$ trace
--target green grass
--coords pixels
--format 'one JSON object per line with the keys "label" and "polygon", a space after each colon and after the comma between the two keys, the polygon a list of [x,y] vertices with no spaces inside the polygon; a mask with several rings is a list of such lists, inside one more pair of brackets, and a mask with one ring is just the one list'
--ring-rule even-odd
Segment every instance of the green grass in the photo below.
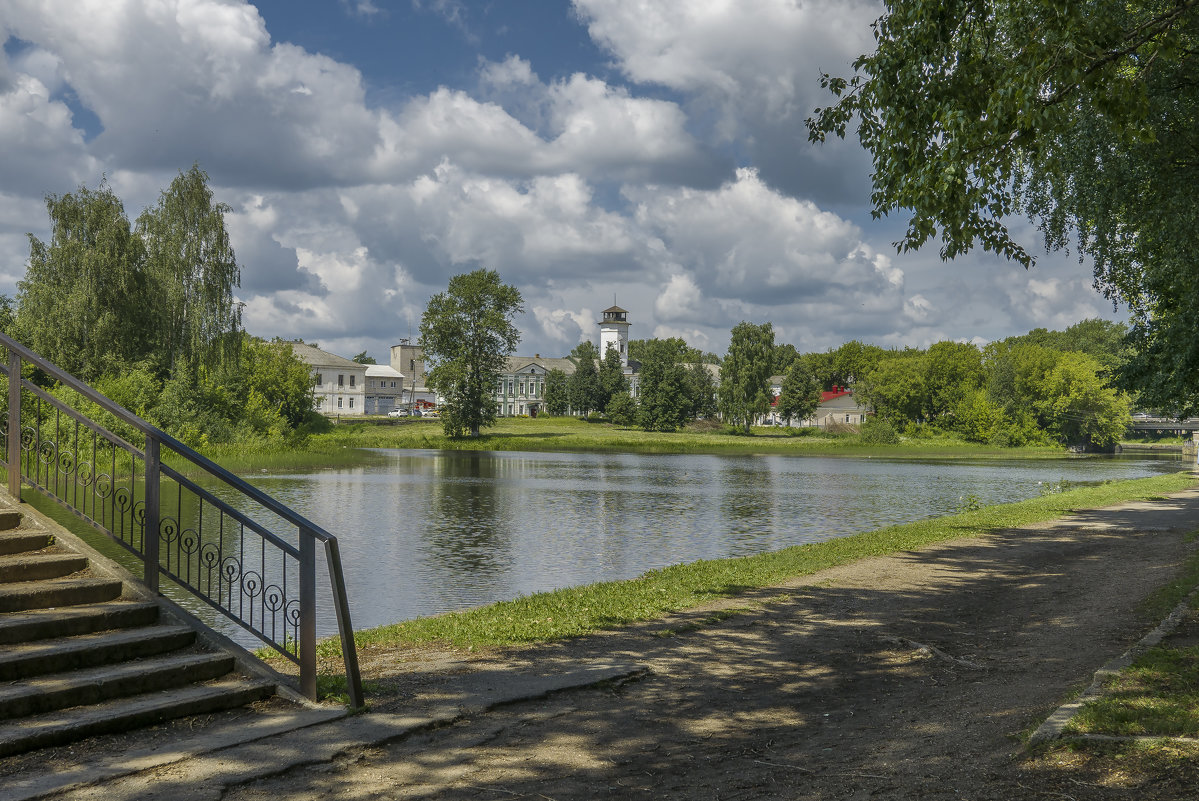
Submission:
{"label": "green grass", "polygon": [[[915,549],[949,539],[982,535],[989,531],[1054,519],[1080,509],[1096,508],[1182,490],[1195,484],[1192,474],[1185,472],[1080,488],[1015,503],[985,507],[956,515],[883,528],[818,544],[804,545],[750,557],[700,561],[654,570],[632,580],[601,583],[526,596],[475,609],[407,621],[357,632],[356,640],[361,647],[435,643],[457,646],[502,646],[568,638],[654,619],[716,599],[727,597],[868,557]],[[333,638],[320,644],[321,655],[331,657],[340,653],[340,643]]]}
{"label": "green grass", "polygon": [[310,437],[310,447],[324,453],[339,447],[358,448],[411,448],[512,451],[563,451],[673,453],[873,455],[893,457],[987,457],[998,458],[1062,456],[1064,450],[1057,447],[1006,449],[970,443],[948,437],[909,439],[896,446],[862,445],[856,433],[832,434],[816,429],[754,428],[748,436],[722,426],[699,427],[672,433],[648,432],[601,422],[590,422],[577,418],[503,418],[477,438],[450,439],[445,436],[439,421],[407,421],[390,426],[367,423],[340,423],[332,431]]}
{"label": "green grass", "polygon": [[1160,646],[1149,650],[1107,684],[1103,696],[1087,703],[1075,716],[1067,728],[1067,733],[1089,733],[1115,735],[1150,735],[1199,737],[1199,646],[1180,648]]}

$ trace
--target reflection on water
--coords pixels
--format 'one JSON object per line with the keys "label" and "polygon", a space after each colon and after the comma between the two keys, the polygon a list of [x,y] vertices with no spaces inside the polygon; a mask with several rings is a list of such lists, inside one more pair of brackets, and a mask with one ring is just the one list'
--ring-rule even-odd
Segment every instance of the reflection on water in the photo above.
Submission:
{"label": "reflection on water", "polygon": [[[843,536],[886,525],[955,512],[967,495],[987,505],[1037,496],[1046,483],[1114,480],[1179,470],[1180,459],[1091,457],[1044,460],[906,460],[764,456],[591,454],[390,450],[370,465],[285,475],[250,475],[250,481],[339,537],[354,625],[363,628],[571,585],[633,577],[653,568],[701,559],[746,555]],[[249,646],[257,642],[199,602],[172,594],[201,617]],[[336,633],[323,562],[318,568],[320,635]],[[115,556],[129,562],[128,555],[111,546]]]}
{"label": "reflection on water", "polygon": [[1036,496],[1044,484],[1130,478],[1179,469],[1179,460],[1098,458],[986,461],[752,456],[529,453],[384,450],[385,461],[360,467],[253,477],[254,483],[339,536],[355,627],[368,627],[570,585],[633,577],[649,569],[700,559],[745,555],[838,537],[894,523],[954,512],[970,494],[986,505]]}

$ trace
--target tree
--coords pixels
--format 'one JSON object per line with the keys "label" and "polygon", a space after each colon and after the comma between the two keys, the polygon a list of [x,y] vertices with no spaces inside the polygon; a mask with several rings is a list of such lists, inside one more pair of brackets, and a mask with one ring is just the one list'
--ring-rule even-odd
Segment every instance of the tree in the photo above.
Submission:
{"label": "tree", "polygon": [[568,396],[570,405],[575,412],[584,416],[588,415],[591,411],[601,409],[601,393],[597,366],[598,354],[596,347],[589,340],[578,344],[569,356],[576,365],[575,371],[568,380]]}
{"label": "tree", "polygon": [[630,359],[639,361],[644,358],[646,344],[650,342],[666,343],[664,345],[652,347],[667,347],[675,353],[675,360],[682,363],[700,362],[712,356],[712,354],[702,354],[698,349],[690,347],[686,341],[679,337],[669,337],[671,338],[648,340],[630,340],[628,347],[628,353]]}
{"label": "tree", "polygon": [[81,185],[76,193],[45,198],[51,226],[49,245],[30,234],[30,256],[24,278],[18,282],[18,305],[15,332],[32,348],[56,364],[86,381],[96,381],[114,362],[130,364],[143,358],[150,348],[149,310],[154,308],[155,297],[146,281],[144,244],[131,228],[122,203],[103,180],[95,191]]}
{"label": "tree", "polygon": [[803,360],[797,360],[792,363],[784,378],[777,406],[778,415],[788,424],[793,419],[803,420],[812,416],[820,403],[821,395],[821,386]]}
{"label": "tree", "polygon": [[627,395],[629,390],[628,382],[624,374],[619,351],[615,348],[609,348],[599,365],[597,378],[598,394],[596,408],[602,409],[606,412],[612,400],[622,395]]}
{"label": "tree", "polygon": [[376,365],[377,363],[373,357],[368,356],[365,350],[352,357],[352,361],[360,364],[369,365]]}
{"label": "tree", "polygon": [[985,380],[981,351],[972,344],[944,341],[933,344],[925,354],[922,410],[925,418],[934,422],[952,418],[953,411],[964,398],[982,386]]}
{"label": "tree", "polygon": [[890,1],[875,26],[876,50],[855,60],[853,78],[820,76],[838,100],[807,121],[810,140],[845,135],[851,120],[858,119],[857,136],[874,158],[872,205],[877,216],[905,208],[909,226],[897,246],[908,251],[939,237],[941,258],[950,259],[978,245],[1029,267],[1035,260],[1007,229],[1007,218],[1021,212],[1039,224],[1049,248],[1065,248],[1073,238],[1079,252],[1093,259],[1097,287],[1110,299],[1128,304],[1134,322],[1128,340],[1134,349],[1120,376],[1124,386],[1140,389],[1148,402],[1187,415],[1199,408],[1199,274],[1193,269],[1193,254],[1199,251],[1199,196],[1193,190],[1199,170],[1199,83],[1194,78],[1199,57],[1199,0],[1168,2],[1096,0],[1070,3],[1004,0],[991,3],[931,0]]}
{"label": "tree", "polygon": [[638,404],[627,392],[613,396],[605,408],[605,414],[612,423],[621,426],[627,426],[631,424],[637,419]]}
{"label": "tree", "polygon": [[897,426],[914,422],[920,419],[924,396],[925,357],[922,351],[907,351],[893,354],[879,363],[855,388],[855,395],[859,401],[872,408],[876,415],[885,419]]}
{"label": "tree", "polygon": [[569,409],[568,384],[568,377],[564,371],[556,368],[550,370],[546,375],[544,398],[547,413],[552,416],[565,416]]}
{"label": "tree", "polygon": [[638,425],[646,431],[673,431],[681,427],[687,420],[690,412],[688,399],[686,395],[686,370],[678,360],[678,349],[671,341],[651,339],[643,342],[641,352],[640,395],[638,406]]}
{"label": "tree", "polygon": [[477,438],[482,427],[494,424],[497,414],[494,399],[494,388],[521,336],[511,319],[523,310],[523,301],[518,290],[502,283],[496,271],[480,269],[451,278],[446,292],[436,294],[429,301],[420,324],[420,345],[430,366],[426,381],[444,400],[441,417],[446,436],[459,437],[468,432]]}
{"label": "tree", "polygon": [[212,368],[226,358],[237,358],[239,344],[236,335],[240,328],[240,306],[234,302],[233,290],[240,285],[240,272],[223,217],[232,210],[227,204],[214,202],[206,173],[195,164],[186,172],[181,172],[161,194],[156,205],[145,210],[138,218],[136,227],[146,246],[146,263],[156,300],[151,307],[156,330],[155,349],[165,369],[182,368],[193,374],[199,367]]}
{"label": "tree", "polygon": [[686,366],[685,392],[688,402],[688,416],[692,418],[714,418],[718,412],[716,397],[716,387],[711,373],[707,368],[705,363],[692,363]]}
{"label": "tree", "polygon": [[887,352],[877,346],[865,344],[856,340],[851,340],[832,352],[832,384],[845,388],[851,388],[874,368]]}
{"label": "tree", "polygon": [[754,420],[768,412],[773,398],[770,387],[774,355],[773,329],[770,323],[757,325],[742,321],[732,329],[728,353],[722,361],[720,375],[719,404],[721,412],[731,424],[742,427],[747,435]]}

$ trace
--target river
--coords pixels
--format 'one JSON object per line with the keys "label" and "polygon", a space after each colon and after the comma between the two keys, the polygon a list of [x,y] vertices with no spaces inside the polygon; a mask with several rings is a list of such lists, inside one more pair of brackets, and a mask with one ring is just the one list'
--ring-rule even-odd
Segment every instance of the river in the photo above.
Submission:
{"label": "river", "polygon": [[[767,456],[599,454],[385,450],[380,461],[364,466],[252,477],[255,484],[339,536],[356,629],[493,602],[543,590],[636,576],[650,569],[700,559],[747,555],[843,536],[887,525],[953,513],[967,503],[993,504],[1030,498],[1062,484],[1133,478],[1181,469],[1179,458],[1091,457],[1010,460],[843,458]],[[322,620],[322,633],[331,633],[331,620]]]}

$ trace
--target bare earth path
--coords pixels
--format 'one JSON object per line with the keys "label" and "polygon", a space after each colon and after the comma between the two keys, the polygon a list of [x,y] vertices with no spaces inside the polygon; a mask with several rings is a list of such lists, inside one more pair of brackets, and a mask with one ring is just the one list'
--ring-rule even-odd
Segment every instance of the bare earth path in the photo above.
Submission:
{"label": "bare earth path", "polygon": [[[454,670],[556,671],[604,660],[646,667],[645,674],[622,683],[566,691],[464,717],[453,725],[414,733],[381,745],[350,748],[333,761],[293,768],[271,778],[217,789],[213,796],[228,801],[390,799],[850,799],[1199,798],[1199,774],[1166,776],[1151,788],[1106,787],[1017,758],[1020,734],[1036,727],[1068,694],[1090,683],[1092,671],[1127,648],[1158,622],[1137,611],[1138,603],[1169,579],[1193,547],[1182,535],[1199,527],[1199,490],[1164,500],[1084,513],[1056,524],[1010,531],[865,561],[643,627],[552,646],[455,657]],[[435,684],[438,675],[375,662],[375,673],[388,673],[379,711],[401,712]],[[156,798],[154,775],[141,775],[71,794],[71,798]],[[172,787],[189,786],[186,765],[162,769]]]}

